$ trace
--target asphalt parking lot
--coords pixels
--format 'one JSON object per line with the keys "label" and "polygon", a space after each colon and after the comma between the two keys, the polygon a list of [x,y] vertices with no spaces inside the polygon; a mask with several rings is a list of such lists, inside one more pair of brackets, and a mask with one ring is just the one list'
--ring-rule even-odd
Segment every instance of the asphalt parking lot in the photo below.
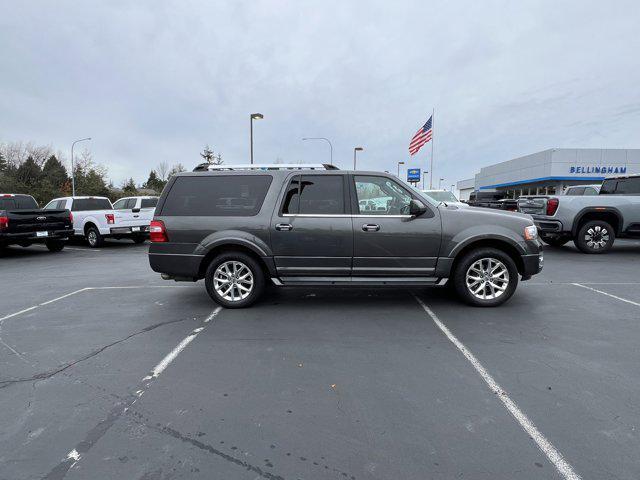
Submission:
{"label": "asphalt parking lot", "polygon": [[209,299],[202,284],[165,283],[147,267],[146,247],[122,240],[93,251],[78,243],[55,255],[40,247],[12,248],[0,258],[0,479],[7,479],[319,479],[556,479],[561,478],[640,479],[640,242],[620,241],[608,255],[586,256],[569,247],[546,249],[544,273],[521,285],[509,303],[496,309],[477,309],[462,305],[445,290],[273,290],[252,309],[221,310]]}

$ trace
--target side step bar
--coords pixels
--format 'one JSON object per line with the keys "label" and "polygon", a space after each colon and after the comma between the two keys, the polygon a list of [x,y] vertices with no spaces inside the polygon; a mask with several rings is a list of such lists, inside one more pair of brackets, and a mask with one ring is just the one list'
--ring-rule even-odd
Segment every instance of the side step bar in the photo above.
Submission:
{"label": "side step bar", "polygon": [[271,280],[277,286],[355,286],[384,287],[407,286],[442,286],[447,282],[448,278],[425,277],[282,277],[278,278],[272,277]]}

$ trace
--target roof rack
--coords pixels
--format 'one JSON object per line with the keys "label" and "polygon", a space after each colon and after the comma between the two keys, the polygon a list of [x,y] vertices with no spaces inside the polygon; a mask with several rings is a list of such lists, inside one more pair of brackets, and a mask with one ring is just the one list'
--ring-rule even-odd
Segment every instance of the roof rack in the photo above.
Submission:
{"label": "roof rack", "polygon": [[336,166],[329,164],[251,164],[229,165],[224,164],[218,165],[203,163],[196,166],[193,171],[226,171],[249,170],[257,170],[261,171],[272,170],[340,170]]}

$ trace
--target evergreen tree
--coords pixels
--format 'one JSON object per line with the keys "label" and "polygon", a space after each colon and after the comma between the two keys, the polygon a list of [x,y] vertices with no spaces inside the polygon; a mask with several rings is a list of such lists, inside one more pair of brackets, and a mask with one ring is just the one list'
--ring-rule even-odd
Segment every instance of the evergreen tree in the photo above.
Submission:
{"label": "evergreen tree", "polygon": [[35,187],[39,180],[42,172],[39,165],[37,164],[32,156],[29,156],[22,165],[19,166],[16,172],[16,176],[17,180],[29,188]]}
{"label": "evergreen tree", "polygon": [[133,196],[137,195],[137,188],[133,179],[134,178],[130,178],[129,180],[124,182],[122,186],[123,193],[127,196]]}
{"label": "evergreen tree", "polygon": [[0,152],[0,172],[3,172],[7,170],[7,162],[2,152]]}
{"label": "evergreen tree", "polygon": [[166,181],[161,180],[158,176],[155,170],[151,170],[149,176],[148,180],[143,184],[143,188],[151,189],[159,193],[162,191],[166,183]]}

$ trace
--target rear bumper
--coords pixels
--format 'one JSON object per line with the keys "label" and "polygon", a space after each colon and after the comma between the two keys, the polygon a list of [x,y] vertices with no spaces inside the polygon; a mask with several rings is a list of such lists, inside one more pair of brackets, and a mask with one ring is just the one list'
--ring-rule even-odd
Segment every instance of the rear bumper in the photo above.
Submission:
{"label": "rear bumper", "polygon": [[200,267],[204,257],[203,255],[174,253],[159,253],[149,252],[149,263],[152,270],[156,272],[161,273],[171,278],[188,279],[198,279]]}
{"label": "rear bumper", "polygon": [[48,240],[66,240],[74,235],[73,227],[68,229],[60,230],[50,230],[46,231],[46,235],[38,236],[36,231],[20,233],[0,233],[0,243],[5,244],[16,244],[28,242],[30,243],[41,242]]}
{"label": "rear bumper", "polygon": [[559,233],[563,232],[563,225],[561,221],[549,218],[542,217],[538,216],[533,216],[534,223],[540,233]]}
{"label": "rear bumper", "polygon": [[132,236],[149,235],[149,225],[144,225],[140,226],[113,227],[109,229],[109,234],[113,236]]}

